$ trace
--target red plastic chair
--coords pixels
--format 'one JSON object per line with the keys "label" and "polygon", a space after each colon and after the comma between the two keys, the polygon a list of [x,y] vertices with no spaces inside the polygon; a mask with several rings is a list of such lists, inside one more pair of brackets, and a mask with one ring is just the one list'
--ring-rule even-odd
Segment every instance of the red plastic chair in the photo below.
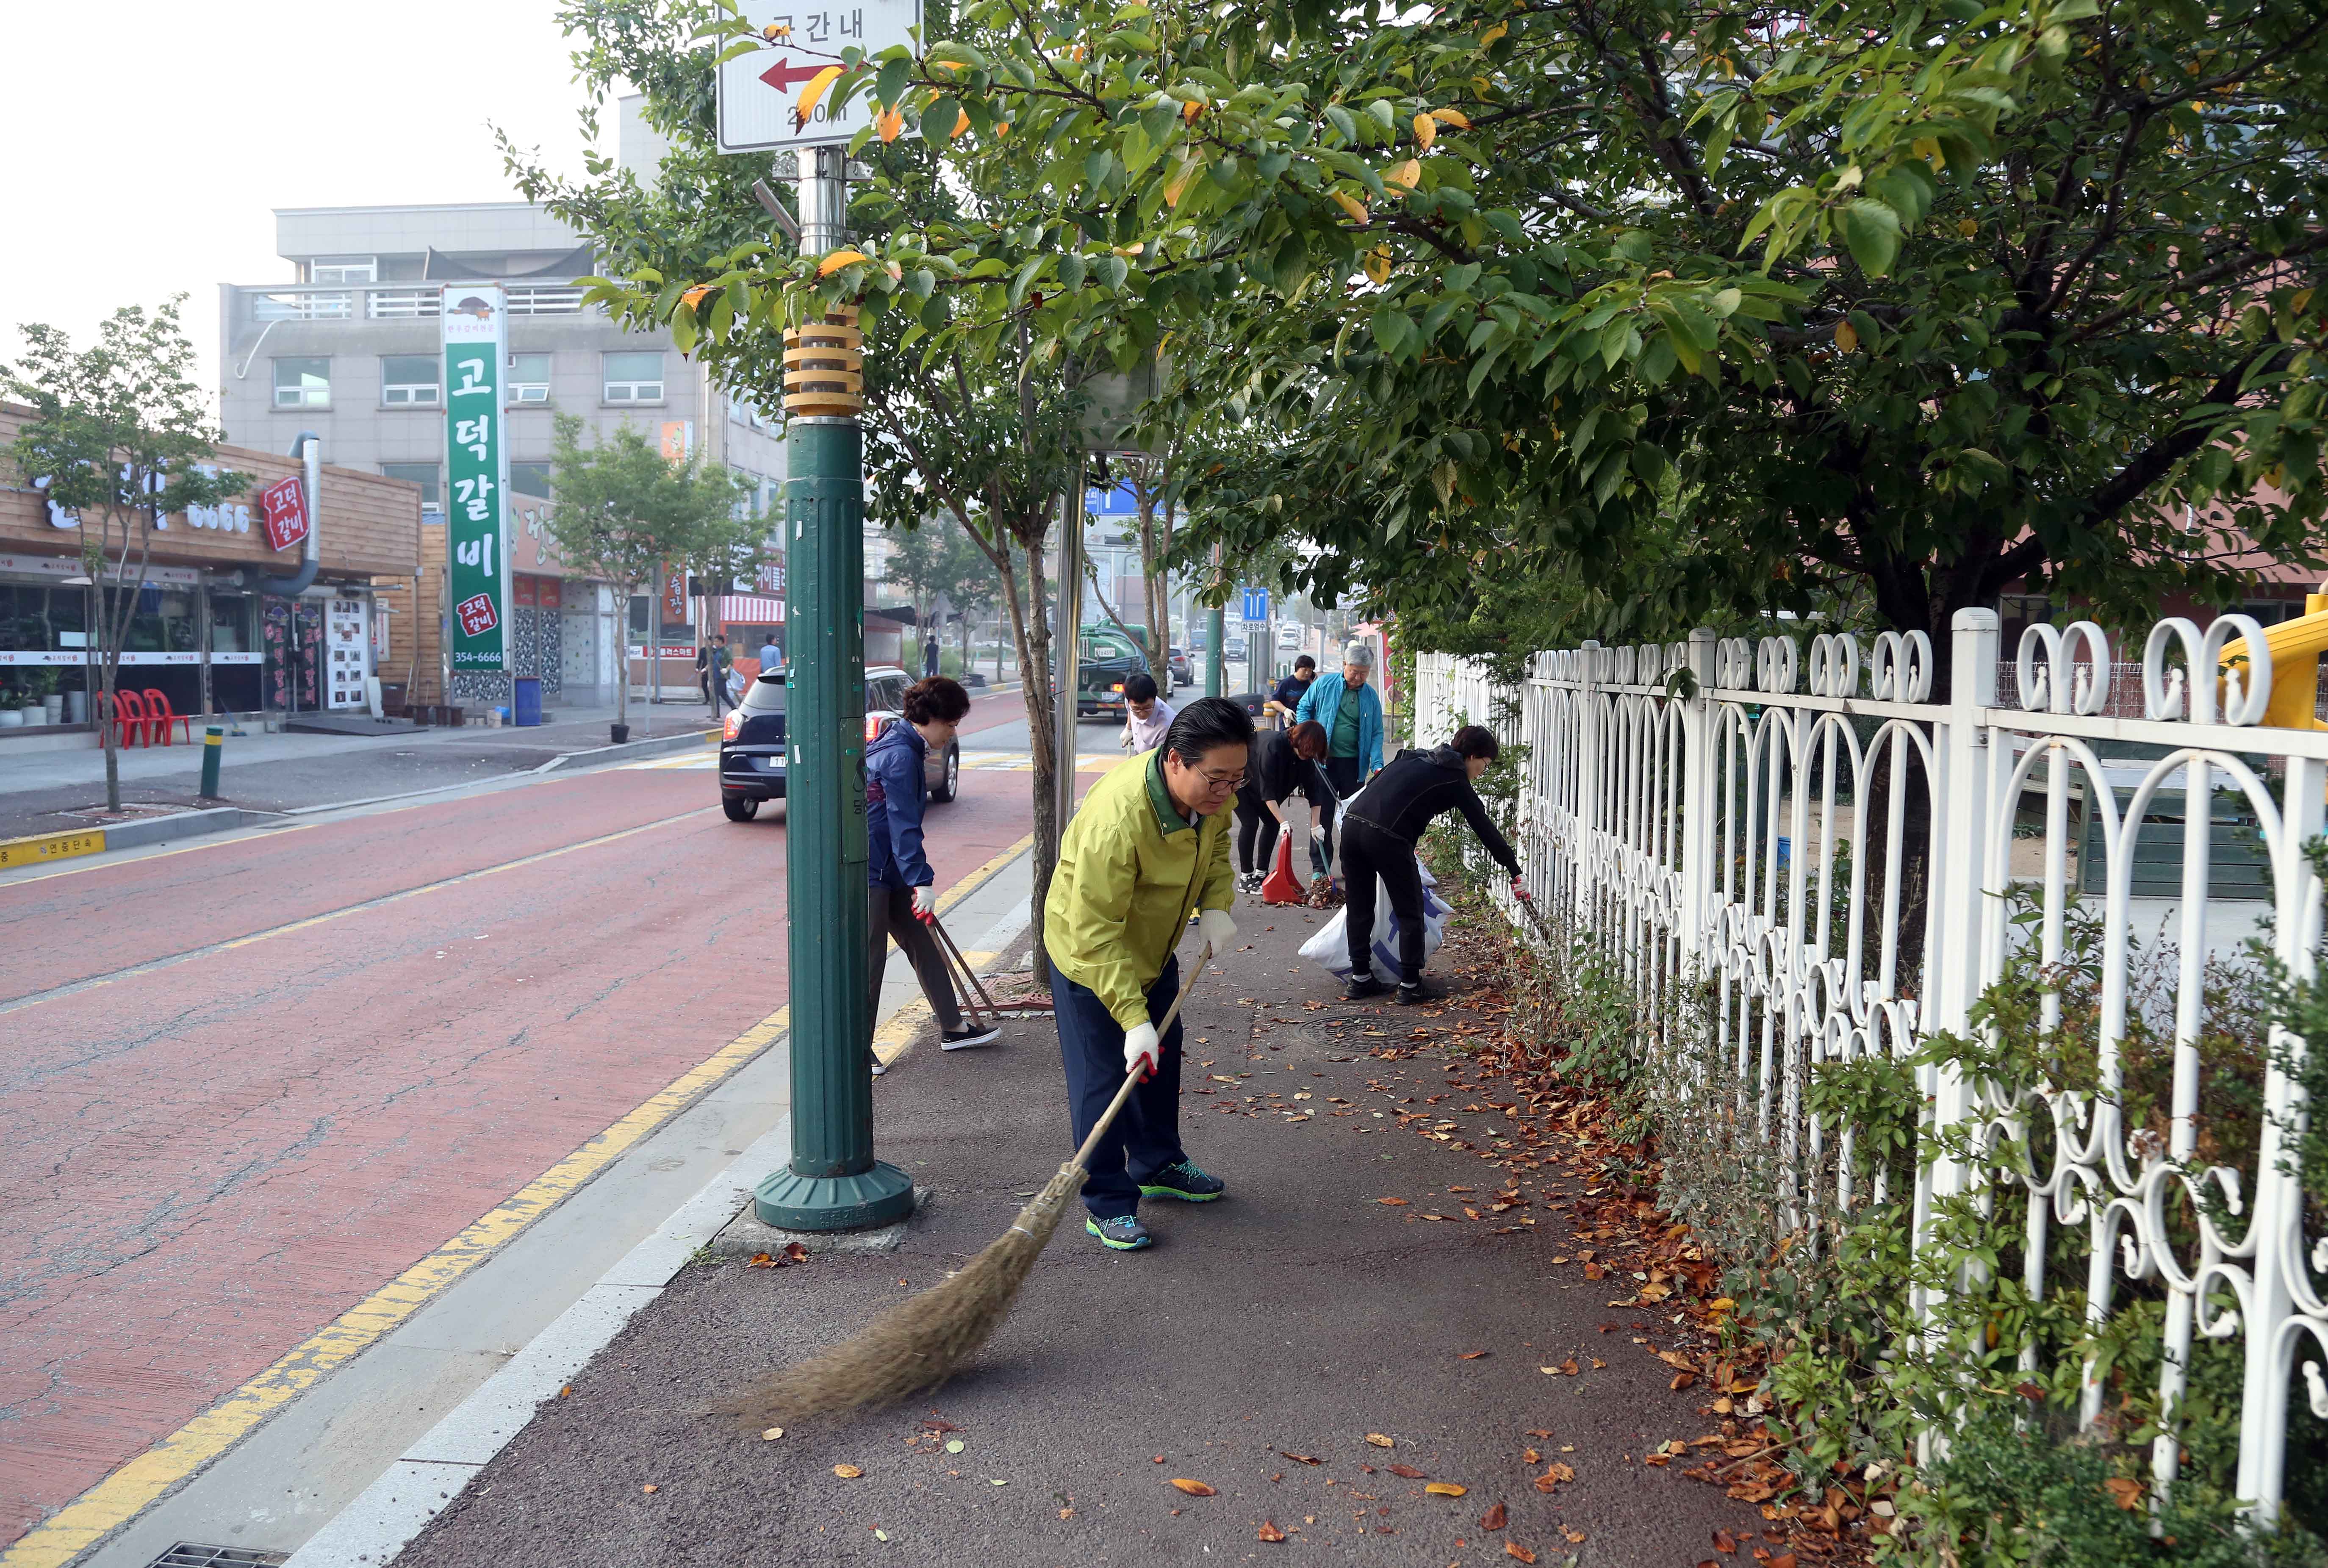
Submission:
{"label": "red plastic chair", "polygon": [[[148,735],[148,717],[142,699],[136,691],[123,689],[113,695],[110,713],[100,716],[100,723],[117,723],[119,728],[118,745],[124,747],[135,746],[146,740]],[[106,705],[105,693],[99,692],[100,709]]]}
{"label": "red plastic chair", "polygon": [[188,744],[192,745],[191,717],[175,714],[165,694],[158,689],[146,689],[142,691],[147,719],[149,746],[155,733],[158,732],[164,746],[174,744],[170,736],[170,727],[174,722],[182,728]]}

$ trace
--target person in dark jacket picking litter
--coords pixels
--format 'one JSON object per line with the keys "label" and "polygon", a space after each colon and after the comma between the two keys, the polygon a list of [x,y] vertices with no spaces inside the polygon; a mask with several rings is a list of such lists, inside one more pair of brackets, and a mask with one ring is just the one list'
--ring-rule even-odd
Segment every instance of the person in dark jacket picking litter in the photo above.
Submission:
{"label": "person in dark jacket picking litter", "polygon": [[1348,887],[1346,919],[1353,966],[1345,994],[1351,1000],[1379,994],[1387,988],[1372,972],[1372,936],[1375,917],[1376,878],[1386,891],[1399,927],[1401,972],[1396,999],[1402,1005],[1431,1000],[1442,993],[1422,979],[1425,940],[1423,892],[1415,848],[1432,819],[1450,810],[1459,810],[1492,858],[1510,875],[1514,893],[1522,893],[1520,867],[1511,846],[1488,816],[1473,785],[1498,754],[1497,738],[1482,726],[1464,726],[1448,745],[1427,751],[1403,750],[1373,777],[1346,809],[1341,853]]}
{"label": "person in dark jacket picking litter", "polygon": [[890,724],[865,751],[869,892],[869,988],[866,1047],[876,1076],[886,1071],[870,1044],[891,936],[911,961],[925,997],[941,1025],[941,1048],[948,1050],[985,1044],[998,1037],[999,1028],[965,1026],[951,974],[925,922],[935,911],[934,874],[924,852],[923,820],[926,802],[925,759],[931,748],[948,746],[971,704],[965,689],[949,677],[928,677],[906,690],[902,719]]}
{"label": "person in dark jacket picking litter", "polygon": [[1328,736],[1321,725],[1305,720],[1290,730],[1261,732],[1253,748],[1253,764],[1236,798],[1237,847],[1242,870],[1239,884],[1244,892],[1259,892],[1272,866],[1282,820],[1277,808],[1297,793],[1304,795],[1318,814],[1316,820],[1321,830],[1334,801],[1319,764],[1327,754]]}

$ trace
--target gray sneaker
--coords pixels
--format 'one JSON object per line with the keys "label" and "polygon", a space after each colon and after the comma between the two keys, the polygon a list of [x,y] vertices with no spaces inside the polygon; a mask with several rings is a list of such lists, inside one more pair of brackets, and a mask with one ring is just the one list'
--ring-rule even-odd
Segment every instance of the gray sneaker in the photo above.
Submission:
{"label": "gray sneaker", "polygon": [[1086,1232],[1111,1250],[1126,1251],[1143,1249],[1153,1245],[1153,1238],[1136,1216],[1123,1216],[1103,1220],[1086,1218]]}

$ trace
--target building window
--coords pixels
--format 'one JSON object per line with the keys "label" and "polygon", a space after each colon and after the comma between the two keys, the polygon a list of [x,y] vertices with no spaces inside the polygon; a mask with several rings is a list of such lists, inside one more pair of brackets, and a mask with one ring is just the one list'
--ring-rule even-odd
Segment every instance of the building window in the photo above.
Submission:
{"label": "building window", "polygon": [[318,258],[312,261],[310,281],[315,284],[370,284],[378,281],[378,258],[371,256],[338,256]]}
{"label": "building window", "polygon": [[388,406],[436,406],[440,400],[440,363],[436,355],[395,355],[382,357],[382,403]]}
{"label": "building window", "polygon": [[331,401],[328,357],[303,357],[274,359],[274,405],[278,408],[328,407]]}
{"label": "building window", "polygon": [[436,464],[382,464],[380,468],[384,476],[414,484],[420,488],[423,509],[440,511],[442,506],[439,486],[439,469]]}
{"label": "building window", "polygon": [[510,465],[509,485],[514,493],[543,500],[550,498],[550,464],[537,462],[512,462]]}
{"label": "building window", "polygon": [[548,353],[512,353],[508,361],[510,371],[507,399],[510,404],[544,404],[549,400],[552,356]]}
{"label": "building window", "polygon": [[607,403],[659,403],[663,400],[662,354],[659,352],[624,352],[604,353],[604,401]]}
{"label": "building window", "polygon": [[2238,607],[2238,613],[2249,616],[2260,625],[2267,627],[2298,617],[2305,613],[2302,599],[2255,599],[2242,602]]}

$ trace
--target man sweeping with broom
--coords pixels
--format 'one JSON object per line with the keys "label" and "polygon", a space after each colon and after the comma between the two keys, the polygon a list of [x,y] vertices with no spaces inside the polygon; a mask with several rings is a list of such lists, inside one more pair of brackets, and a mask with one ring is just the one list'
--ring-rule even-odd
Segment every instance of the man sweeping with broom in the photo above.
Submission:
{"label": "man sweeping with broom", "polygon": [[1180,988],[1176,946],[1193,912],[1210,952],[1225,954],[1236,928],[1227,911],[1234,894],[1227,809],[1245,778],[1254,727],[1242,706],[1219,697],[1194,701],[1175,716],[1160,746],[1115,769],[1091,789],[1064,838],[1046,906],[1044,931],[1075,1139],[1082,1142],[1132,1071],[1144,1075],[1127,1106],[1092,1150],[1084,1192],[1086,1231],[1112,1251],[1139,1250],[1153,1244],[1136,1210],[1142,1196],[1206,1203],[1222,1197],[1225,1185],[1188,1160],[1178,1128],[1182,1032],[1176,1019],[1160,1039],[1155,1020],[1167,1015]]}

